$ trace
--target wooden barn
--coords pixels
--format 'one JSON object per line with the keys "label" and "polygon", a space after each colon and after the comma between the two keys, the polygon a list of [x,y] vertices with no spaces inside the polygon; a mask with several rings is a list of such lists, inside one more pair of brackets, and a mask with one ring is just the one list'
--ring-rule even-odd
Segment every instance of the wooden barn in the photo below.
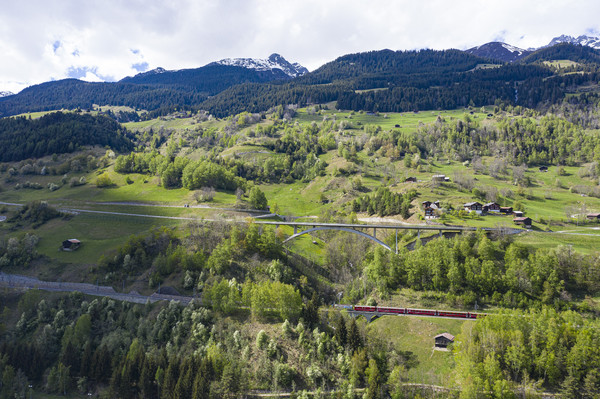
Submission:
{"label": "wooden barn", "polygon": [[600,213],[592,213],[594,214],[589,214],[586,216],[589,221],[595,221],[599,222],[600,220]]}
{"label": "wooden barn", "polygon": [[68,239],[62,242],[62,250],[65,251],[74,251],[78,249],[80,247],[81,243],[78,239]]}
{"label": "wooden barn", "polygon": [[513,208],[511,207],[500,207],[500,213],[504,214],[508,214],[508,215],[512,214],[513,210]]}
{"label": "wooden barn", "polygon": [[438,348],[447,348],[448,345],[454,342],[455,337],[451,334],[446,332],[438,335],[434,337],[435,343],[435,347]]}

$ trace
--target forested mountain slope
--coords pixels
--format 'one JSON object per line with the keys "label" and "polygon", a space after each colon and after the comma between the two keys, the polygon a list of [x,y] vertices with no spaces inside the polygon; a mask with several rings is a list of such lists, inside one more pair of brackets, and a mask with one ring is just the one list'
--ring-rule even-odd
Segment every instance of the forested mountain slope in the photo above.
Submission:
{"label": "forested mountain slope", "polygon": [[0,119],[0,162],[18,161],[29,158],[37,158],[53,154],[57,154],[74,151],[82,146],[95,145],[108,146],[118,151],[124,151],[132,148],[132,144],[126,135],[126,130],[113,120],[103,116],[94,116],[87,114],[82,115],[74,113],[50,113],[38,119],[29,119],[22,117]]}
{"label": "forested mountain slope", "polygon": [[[401,112],[489,105],[499,102],[530,107],[555,103],[562,100],[570,88],[594,84],[598,79],[597,71],[600,55],[596,49],[565,43],[541,49],[516,64],[496,64],[492,61],[459,50],[375,51],[346,55],[324,65],[313,72],[292,79],[280,69],[262,71],[233,65],[211,64],[201,68],[176,71],[157,70],[127,78],[117,83],[91,83],[70,79],[33,86],[16,95],[0,98],[0,117],[24,112],[65,108],[91,108],[92,104],[107,105],[123,105],[145,110],[203,109],[220,118],[244,112],[264,112],[275,106],[293,104],[303,105],[336,101],[339,109],[390,112]],[[567,75],[542,61],[569,60],[575,63],[570,68],[583,73]]]}

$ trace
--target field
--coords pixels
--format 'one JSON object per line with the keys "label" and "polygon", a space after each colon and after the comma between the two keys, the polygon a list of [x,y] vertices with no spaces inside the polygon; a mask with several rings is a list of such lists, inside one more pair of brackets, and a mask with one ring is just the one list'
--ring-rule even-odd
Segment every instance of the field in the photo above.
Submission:
{"label": "field", "polygon": [[574,61],[568,60],[555,60],[553,61],[544,61],[543,63],[546,65],[556,68],[563,68],[581,65],[579,63]]}
{"label": "field", "polygon": [[472,325],[473,321],[466,321],[424,317],[394,316],[384,316],[371,323],[368,327],[368,334],[374,337],[385,337],[389,339],[393,347],[401,351],[410,353],[409,358],[413,360],[414,367],[409,368],[405,376],[410,382],[449,386],[454,368],[454,359],[451,351],[444,351],[434,350],[434,337],[439,334],[447,332],[455,336],[459,335],[464,325]]}

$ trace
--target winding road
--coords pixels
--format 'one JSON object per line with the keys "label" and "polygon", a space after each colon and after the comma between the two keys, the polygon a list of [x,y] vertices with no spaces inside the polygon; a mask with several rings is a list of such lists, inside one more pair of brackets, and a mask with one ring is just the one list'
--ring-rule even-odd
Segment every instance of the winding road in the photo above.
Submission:
{"label": "winding road", "polygon": [[186,296],[167,295],[163,294],[155,293],[149,296],[142,295],[136,292],[124,293],[118,293],[112,287],[108,286],[95,285],[86,283],[56,282],[43,281],[36,278],[20,275],[12,274],[8,274],[0,272],[0,287],[11,289],[38,289],[47,291],[62,292],[80,292],[87,295],[106,297],[122,301],[143,304],[148,302],[167,301],[175,301],[187,305],[193,300],[201,301],[200,299]]}

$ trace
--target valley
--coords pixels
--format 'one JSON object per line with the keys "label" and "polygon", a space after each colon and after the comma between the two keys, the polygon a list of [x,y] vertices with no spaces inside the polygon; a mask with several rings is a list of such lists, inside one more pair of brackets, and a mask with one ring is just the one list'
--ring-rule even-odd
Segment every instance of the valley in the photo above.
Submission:
{"label": "valley", "polygon": [[[382,51],[345,55],[313,72],[293,72],[283,81],[238,81],[233,69],[251,60],[224,60],[203,70],[155,71],[116,83],[52,82],[0,101],[0,144],[0,270],[1,274],[0,367],[2,396],[27,388],[34,396],[183,398],[192,397],[416,397],[536,397],[598,391],[600,288],[600,111],[597,50],[566,44],[535,51],[514,65],[453,50],[409,52]],[[386,316],[370,322],[333,304],[486,313],[475,320]],[[173,82],[217,76],[223,65],[232,85],[205,98],[202,89],[166,88]],[[87,102],[63,103],[66,84]],[[448,350],[433,350],[441,333],[453,338]],[[137,101],[120,101],[111,90],[136,93]],[[138,100],[151,95],[157,106],[142,108]],[[34,106],[26,104],[43,90],[48,96]],[[249,69],[241,75],[260,79]]]}

